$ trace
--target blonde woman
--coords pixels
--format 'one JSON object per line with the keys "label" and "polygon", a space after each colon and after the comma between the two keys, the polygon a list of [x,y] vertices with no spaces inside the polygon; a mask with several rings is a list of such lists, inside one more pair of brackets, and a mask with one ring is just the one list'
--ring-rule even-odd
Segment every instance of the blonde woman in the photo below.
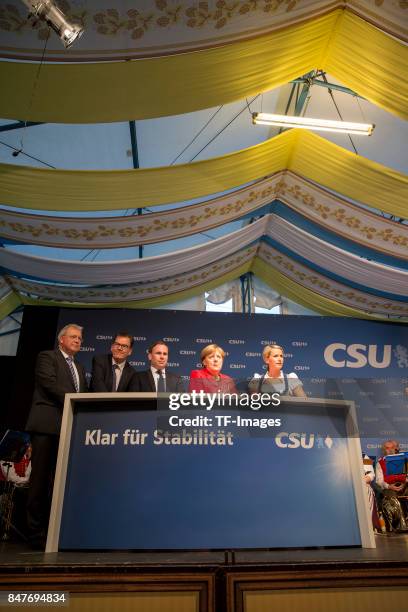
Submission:
{"label": "blonde woman", "polygon": [[306,397],[302,383],[295,373],[285,374],[282,369],[284,362],[284,349],[278,345],[274,344],[265,346],[262,356],[267,368],[266,374],[255,374],[249,385],[249,389],[251,393],[257,392],[268,393],[278,393],[283,396],[287,396]]}

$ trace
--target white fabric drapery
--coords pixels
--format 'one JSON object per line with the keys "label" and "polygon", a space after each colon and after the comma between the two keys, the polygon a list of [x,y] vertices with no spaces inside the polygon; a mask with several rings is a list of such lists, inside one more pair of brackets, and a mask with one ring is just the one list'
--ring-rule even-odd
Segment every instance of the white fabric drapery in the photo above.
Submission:
{"label": "white fabric drapery", "polygon": [[408,296],[408,271],[402,269],[381,264],[368,260],[341,249],[312,235],[281,218],[272,214],[269,218],[267,235],[293,251],[310,262],[324,269],[328,267],[330,261],[330,272],[338,275],[347,280],[375,289],[403,296]]}
{"label": "white fabric drapery", "polygon": [[[375,315],[381,318],[397,316],[408,317],[408,303],[374,295],[350,287],[311,269],[279,251],[267,243],[262,242],[258,251],[257,260],[252,268],[254,272],[267,282],[277,272],[290,281],[292,288],[290,298],[296,299],[293,293],[293,288],[301,296],[302,290],[306,289],[314,294],[314,299],[317,295],[328,299],[333,304],[334,310],[338,310],[338,304],[343,305],[371,315]],[[288,293],[288,286],[286,282],[284,292]],[[275,281],[279,287],[283,281]],[[354,312],[354,317],[358,313]]]}
{"label": "white fabric drapery", "polygon": [[74,284],[94,285],[120,284],[149,281],[176,275],[208,265],[220,260],[261,237],[265,231],[267,221],[266,217],[242,229],[217,239],[210,243],[158,256],[134,260],[104,262],[100,263],[92,262],[73,262],[49,259],[24,255],[5,248],[0,248],[0,254],[3,267],[23,275],[65,283]]}
{"label": "white fabric drapery", "polygon": [[50,247],[73,248],[118,248],[155,243],[188,236],[220,226],[256,211],[261,207],[277,198],[302,216],[328,230],[373,250],[403,259],[408,260],[408,226],[382,217],[350,202],[338,195],[333,194],[290,171],[283,171],[226,195],[170,210],[126,217],[64,217],[16,212],[12,210],[1,210],[0,235],[17,243],[33,243]]}
{"label": "white fabric drapery", "polygon": [[151,257],[143,259],[97,263],[60,261],[25,255],[3,248],[0,251],[4,268],[24,276],[30,276],[70,284],[79,284],[95,286],[112,284],[116,285],[161,279],[193,271],[198,268],[218,262],[264,236],[268,236],[310,262],[325,269],[330,261],[330,271],[348,281],[364,285],[373,290],[383,291],[401,296],[408,296],[408,271],[368,260],[341,249],[312,235],[274,214],[270,214],[241,229],[217,239],[210,243],[178,251],[161,256]]}

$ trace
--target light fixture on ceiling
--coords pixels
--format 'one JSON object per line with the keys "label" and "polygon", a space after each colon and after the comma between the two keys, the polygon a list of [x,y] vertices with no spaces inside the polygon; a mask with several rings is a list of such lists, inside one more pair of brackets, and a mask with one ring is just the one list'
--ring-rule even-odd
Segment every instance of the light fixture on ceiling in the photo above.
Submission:
{"label": "light fixture on ceiling", "polygon": [[314,130],[335,132],[369,136],[374,131],[375,124],[368,124],[320,119],[295,116],[280,115],[265,113],[260,113],[252,112],[253,124],[259,124],[284,127],[289,128],[298,128]]}
{"label": "light fixture on ceiling", "polygon": [[42,19],[57,33],[66,48],[70,47],[84,32],[84,28],[79,24],[68,20],[64,14],[55,4],[52,0],[22,0],[29,9],[32,16]]}

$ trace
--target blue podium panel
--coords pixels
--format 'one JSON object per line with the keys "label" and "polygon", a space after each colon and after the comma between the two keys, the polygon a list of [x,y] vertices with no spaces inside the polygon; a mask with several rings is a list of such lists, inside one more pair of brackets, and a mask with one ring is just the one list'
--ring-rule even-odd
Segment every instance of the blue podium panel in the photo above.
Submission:
{"label": "blue podium panel", "polygon": [[[351,472],[349,447],[345,429],[346,408],[339,406],[283,403],[272,412],[234,411],[164,412],[142,409],[149,406],[141,400],[128,399],[111,401],[75,401],[58,549],[210,549],[332,546],[361,546],[361,540]],[[207,417],[205,426],[170,426],[168,417],[184,418]],[[278,418],[282,426],[242,426],[242,419]],[[235,421],[224,426],[223,415]]]}

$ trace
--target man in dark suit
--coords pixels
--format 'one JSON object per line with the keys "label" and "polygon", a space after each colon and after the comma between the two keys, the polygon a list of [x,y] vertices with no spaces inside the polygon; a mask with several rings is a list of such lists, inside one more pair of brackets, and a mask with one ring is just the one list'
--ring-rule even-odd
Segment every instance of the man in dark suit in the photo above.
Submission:
{"label": "man in dark suit", "polygon": [[56,463],[60,431],[65,395],[66,393],[87,392],[87,386],[85,372],[82,366],[74,361],[75,355],[79,352],[82,341],[82,327],[75,324],[68,324],[58,333],[58,349],[40,352],[37,358],[35,374],[35,386],[30,413],[25,429],[30,432],[32,443],[32,469],[27,501],[27,521],[29,533],[29,538],[34,548],[44,548],[49,513],[54,472]]}
{"label": "man in dark suit", "polygon": [[114,391],[123,392],[136,390],[134,387],[134,379],[135,371],[127,361],[132,352],[134,337],[126,332],[120,332],[116,335],[111,347],[111,354],[95,356],[92,363],[92,373],[91,390],[95,392],[110,392]]}
{"label": "man in dark suit", "polygon": [[136,384],[135,391],[172,392],[184,392],[184,387],[183,382],[179,376],[167,370],[166,370],[169,354],[168,346],[162,340],[158,340],[151,345],[148,350],[148,358],[150,362],[150,369],[145,371],[137,372],[135,380]]}

